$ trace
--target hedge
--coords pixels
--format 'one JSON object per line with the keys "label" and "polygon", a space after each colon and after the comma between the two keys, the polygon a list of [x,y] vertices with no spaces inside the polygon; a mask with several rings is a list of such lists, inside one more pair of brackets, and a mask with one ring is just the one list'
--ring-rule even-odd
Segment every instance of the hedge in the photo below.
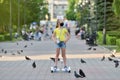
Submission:
{"label": "hedge", "polygon": [[0,41],[4,41],[4,36],[2,35],[0,35]]}
{"label": "hedge", "polygon": [[113,37],[120,38],[120,31],[108,31],[107,33],[108,35]]}
{"label": "hedge", "polygon": [[[116,39],[118,38],[110,36],[107,34],[106,37],[106,44],[109,45],[116,45]],[[98,32],[98,36],[97,41],[98,44],[103,44],[103,36],[102,32]]]}
{"label": "hedge", "polygon": [[102,42],[103,36],[102,32],[98,32],[97,35],[98,33],[97,42],[99,44],[104,44]]}
{"label": "hedge", "polygon": [[116,44],[120,49],[120,39],[118,39],[116,40]]}
{"label": "hedge", "polygon": [[107,35],[106,40],[107,44],[110,45],[116,45],[116,40],[117,38],[116,37],[112,37]]}
{"label": "hedge", "polygon": [[11,39],[9,34],[5,34],[7,35],[4,35],[4,40],[6,41],[10,41]]}

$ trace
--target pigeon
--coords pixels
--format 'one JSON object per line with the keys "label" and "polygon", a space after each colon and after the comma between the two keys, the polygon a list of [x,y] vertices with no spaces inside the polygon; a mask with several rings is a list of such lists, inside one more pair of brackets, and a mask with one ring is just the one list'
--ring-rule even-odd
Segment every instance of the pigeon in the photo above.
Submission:
{"label": "pigeon", "polygon": [[30,44],[33,45],[33,43]]}
{"label": "pigeon", "polygon": [[[55,58],[51,57],[49,58],[54,62],[55,62]],[[60,61],[60,58],[58,58],[58,61]]]}
{"label": "pigeon", "polygon": [[15,44],[20,45],[18,43]]}
{"label": "pigeon", "polygon": [[18,54],[22,54],[18,51],[17,52]]}
{"label": "pigeon", "polygon": [[23,47],[26,48],[28,46],[26,45]]}
{"label": "pigeon", "polygon": [[116,69],[119,65],[119,61],[118,60],[114,60],[115,66]]}
{"label": "pigeon", "polygon": [[19,50],[22,52],[23,52],[23,50]]}
{"label": "pigeon", "polygon": [[27,60],[31,60],[29,57],[25,56],[26,61]]}
{"label": "pigeon", "polygon": [[86,76],[82,69],[79,69],[79,73],[82,77],[86,77]]}
{"label": "pigeon", "polygon": [[96,48],[93,48],[93,50],[96,50]]}
{"label": "pigeon", "polygon": [[83,76],[79,75],[75,70],[74,72],[74,76],[77,78],[83,78]]}
{"label": "pigeon", "polygon": [[36,68],[36,65],[35,60],[32,65],[33,68]]}
{"label": "pigeon", "polygon": [[86,61],[85,61],[82,59],[81,58],[81,63],[86,63]]}
{"label": "pigeon", "polygon": [[2,52],[4,52],[4,49],[1,49]]}
{"label": "pigeon", "polygon": [[4,53],[6,54],[7,52],[5,49]]}
{"label": "pigeon", "polygon": [[108,60],[110,61],[114,60],[112,58],[108,57]]}
{"label": "pigeon", "polygon": [[15,55],[13,52],[12,55]]}
{"label": "pigeon", "polygon": [[105,56],[103,56],[101,60],[101,61],[105,60]]}
{"label": "pigeon", "polygon": [[15,55],[16,54],[12,51],[11,50],[11,55]]}
{"label": "pigeon", "polygon": [[111,55],[109,56],[111,57],[115,57],[115,55],[113,54]]}
{"label": "pigeon", "polygon": [[87,49],[90,50],[93,48],[91,47],[89,48]]}

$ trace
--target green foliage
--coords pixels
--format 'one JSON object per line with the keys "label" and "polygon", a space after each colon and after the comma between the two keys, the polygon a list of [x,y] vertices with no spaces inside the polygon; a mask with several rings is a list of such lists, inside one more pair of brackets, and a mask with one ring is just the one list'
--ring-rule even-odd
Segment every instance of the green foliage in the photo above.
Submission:
{"label": "green foliage", "polygon": [[71,9],[70,11],[66,11],[66,18],[69,20],[75,20],[75,14]]}
{"label": "green foliage", "polygon": [[[43,0],[5,0],[1,3],[0,4],[0,33],[9,32],[10,28],[9,30],[10,22],[10,1],[11,1],[11,14],[12,22],[11,20],[12,26],[12,30],[13,29],[12,31],[15,31],[18,30],[18,20],[19,18],[19,26],[21,27],[20,30],[22,27],[22,25],[27,24],[29,24],[34,21],[37,22],[41,21],[39,20],[41,19],[45,19],[45,15],[48,14],[48,10],[46,1]],[[12,25],[16,25],[17,25],[16,27]],[[42,7],[42,10],[39,9]],[[43,17],[40,17],[41,16]]]}
{"label": "green foliage", "polygon": [[117,39],[116,42],[117,45],[120,49],[120,39]]}
{"label": "green foliage", "polygon": [[[115,17],[114,17],[113,9],[112,9],[112,1],[109,0],[106,0],[106,6],[105,6],[105,1],[104,0],[99,0],[96,2],[96,9],[97,11],[96,12],[97,21],[98,21],[98,28],[99,28],[99,30],[102,30],[104,26],[105,23],[106,27],[107,30],[113,29],[113,26],[115,24],[115,22],[113,23],[113,20]],[[105,7],[107,8],[105,9]],[[106,22],[104,23],[104,22]],[[115,26],[114,27],[115,27]]]}
{"label": "green foliage", "polygon": [[103,36],[102,32],[98,32],[97,42],[98,44],[102,44]]}
{"label": "green foliage", "polygon": [[[109,45],[116,45],[116,40],[117,38],[116,37],[112,37],[107,34],[106,37],[106,44]],[[102,45],[103,43],[102,44],[103,39],[103,35],[102,32],[98,32],[98,34],[97,43]]]}
{"label": "green foliage", "polygon": [[75,0],[68,0],[68,10],[66,12],[66,18],[69,20],[75,20],[76,19],[76,15],[74,11]]}
{"label": "green foliage", "polygon": [[120,17],[120,0],[114,0],[112,6],[114,10],[114,13],[118,16]]}
{"label": "green foliage", "polygon": [[108,45],[116,45],[116,37],[111,37],[107,35],[107,42],[106,40],[107,44]]}
{"label": "green foliage", "polygon": [[107,33],[108,35],[113,37],[120,38],[120,31],[107,31]]}
{"label": "green foliage", "polygon": [[9,34],[5,34],[7,35],[4,35],[4,40],[6,41],[10,41],[11,39]]}
{"label": "green foliage", "polygon": [[4,36],[2,35],[0,35],[0,41],[4,41]]}

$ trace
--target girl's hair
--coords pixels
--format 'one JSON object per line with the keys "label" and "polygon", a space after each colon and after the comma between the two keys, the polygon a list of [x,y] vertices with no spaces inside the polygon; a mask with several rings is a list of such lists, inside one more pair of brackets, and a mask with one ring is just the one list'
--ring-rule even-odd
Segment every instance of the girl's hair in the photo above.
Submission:
{"label": "girl's hair", "polygon": [[57,29],[60,25],[60,20],[58,19],[57,22],[56,27]]}

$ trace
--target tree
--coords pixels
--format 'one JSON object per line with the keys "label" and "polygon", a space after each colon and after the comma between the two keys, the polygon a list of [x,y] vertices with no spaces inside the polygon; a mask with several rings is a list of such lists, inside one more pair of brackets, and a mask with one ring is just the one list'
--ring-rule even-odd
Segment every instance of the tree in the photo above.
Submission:
{"label": "tree", "polygon": [[66,16],[68,20],[75,20],[76,18],[76,16],[74,10],[75,0],[68,0],[68,10],[66,12]]}
{"label": "tree", "polygon": [[117,16],[119,16],[120,18],[120,5],[119,7],[120,3],[120,0],[114,0],[113,3],[112,8],[113,6],[114,12],[116,15]]}
{"label": "tree", "polygon": [[[43,1],[45,0],[11,0],[11,4],[12,4],[11,8],[12,16],[11,14],[12,18],[12,29],[14,29],[11,31],[15,31],[13,30],[17,28],[19,27],[14,27],[13,25],[18,25],[18,20],[19,18],[19,23],[21,28],[23,24],[29,24],[34,21],[39,23],[40,19],[45,19],[45,17],[46,14],[48,14],[47,2]],[[0,32],[2,33],[9,32],[10,18],[10,0],[3,0],[3,2],[0,2]],[[44,17],[40,18],[40,16],[44,16]],[[42,7],[43,7],[41,11],[40,8]],[[19,1],[19,3],[17,2]],[[19,8],[19,11],[18,10]],[[19,13],[19,16],[18,14]]]}

